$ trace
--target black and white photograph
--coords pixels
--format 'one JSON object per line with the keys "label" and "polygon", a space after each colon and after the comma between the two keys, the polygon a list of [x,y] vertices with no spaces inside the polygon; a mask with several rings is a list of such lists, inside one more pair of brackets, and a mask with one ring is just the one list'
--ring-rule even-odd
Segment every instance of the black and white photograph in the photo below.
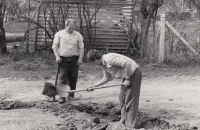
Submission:
{"label": "black and white photograph", "polygon": [[200,0],[0,0],[0,130],[200,130]]}

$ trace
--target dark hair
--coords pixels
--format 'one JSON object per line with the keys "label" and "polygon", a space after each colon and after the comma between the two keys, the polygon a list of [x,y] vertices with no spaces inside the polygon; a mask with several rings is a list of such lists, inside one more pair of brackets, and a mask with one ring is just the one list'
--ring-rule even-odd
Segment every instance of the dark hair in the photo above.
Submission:
{"label": "dark hair", "polygon": [[89,60],[90,61],[95,61],[96,58],[98,60],[102,58],[103,54],[103,53],[95,49],[88,51],[87,56],[87,57]]}

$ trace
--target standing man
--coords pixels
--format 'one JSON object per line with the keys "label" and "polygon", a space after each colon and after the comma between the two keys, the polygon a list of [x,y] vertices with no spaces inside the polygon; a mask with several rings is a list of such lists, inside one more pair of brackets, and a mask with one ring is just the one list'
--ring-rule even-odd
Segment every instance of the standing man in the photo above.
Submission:
{"label": "standing man", "polygon": [[103,72],[104,75],[102,79],[95,83],[86,90],[91,91],[92,91],[94,87],[98,87],[110,81],[112,76],[116,78],[121,78],[122,80],[121,90],[120,92],[119,99],[121,107],[121,118],[120,122],[129,128],[134,128],[136,124],[138,111],[139,101],[141,83],[142,77],[142,73],[138,65],[135,61],[130,58],[120,54],[114,53],[103,54],[102,52],[96,50],[92,50],[88,52],[87,56],[90,61],[97,65],[102,66]]}
{"label": "standing man", "polygon": [[[70,90],[76,90],[76,86],[78,75],[78,69],[80,64],[81,66],[84,53],[84,47],[83,38],[81,34],[75,30],[76,25],[75,20],[71,19],[66,19],[65,24],[65,29],[62,30],[56,33],[53,41],[53,45],[52,48],[54,52],[56,58],[56,62],[60,65],[59,82],[58,80],[57,90],[59,97],[60,95],[60,99],[59,103],[65,103],[67,94],[66,96],[65,90],[66,92],[69,86],[70,88]],[[74,93],[69,93],[68,98],[70,101],[73,97],[74,99]]]}

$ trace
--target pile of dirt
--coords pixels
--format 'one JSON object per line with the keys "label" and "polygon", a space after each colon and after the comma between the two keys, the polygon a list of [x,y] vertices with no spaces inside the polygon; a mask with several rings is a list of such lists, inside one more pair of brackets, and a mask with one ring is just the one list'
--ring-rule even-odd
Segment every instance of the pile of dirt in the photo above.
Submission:
{"label": "pile of dirt", "polygon": [[[43,112],[53,112],[54,116],[58,116],[63,119],[63,122],[59,123],[61,124],[57,124],[60,128],[61,130],[63,129],[76,130],[81,123],[82,125],[81,127],[87,128],[89,130],[110,130],[109,125],[110,123],[117,122],[120,120],[120,106],[111,102],[107,102],[106,104],[101,104],[89,102],[87,103],[78,103],[77,105],[73,105],[69,102],[68,102],[64,104],[52,103],[43,101],[41,102],[35,102],[27,103],[29,102],[9,101],[1,101],[0,104],[0,109],[8,110],[13,109],[19,109],[30,108],[34,107],[39,108],[43,110]],[[144,128],[145,129],[160,129],[189,130],[197,130],[198,128],[194,126],[191,126],[189,123],[176,125],[172,124],[165,120],[160,118],[154,118],[148,117],[145,113],[139,112],[138,115],[137,123],[136,125],[138,129]],[[81,116],[77,119],[75,119],[75,115],[78,113],[84,113],[89,114],[86,116],[90,115],[90,116],[87,120],[87,116],[84,120],[83,116]]]}
{"label": "pile of dirt", "polygon": [[[119,107],[120,109],[119,105],[116,105],[110,102],[109,102],[105,104],[101,104],[93,103],[90,102],[86,104],[80,103],[79,105],[75,106],[76,109],[82,112],[84,112],[88,113],[93,116],[95,116],[99,118],[103,118],[109,121],[114,122],[119,121],[121,113]],[[199,128],[194,126],[193,126],[188,123],[180,124],[179,125],[171,124],[167,121],[163,119],[159,118],[155,118],[149,117],[144,113],[140,112],[138,112],[137,125],[136,123],[137,128],[142,129],[140,128],[149,129],[165,129],[183,130],[196,130]]]}
{"label": "pile of dirt", "polygon": [[35,106],[37,104],[32,102],[32,103],[27,102],[13,101],[0,101],[0,109],[5,110],[15,109],[26,108],[31,108]]}
{"label": "pile of dirt", "polygon": [[120,118],[121,112],[119,108],[119,106],[112,104],[114,103],[108,102],[105,104],[100,104],[89,102],[85,104],[81,103],[80,103],[74,107],[81,112],[85,112],[88,113],[93,116],[96,116],[100,118],[106,119],[113,122],[119,121],[121,117]]}

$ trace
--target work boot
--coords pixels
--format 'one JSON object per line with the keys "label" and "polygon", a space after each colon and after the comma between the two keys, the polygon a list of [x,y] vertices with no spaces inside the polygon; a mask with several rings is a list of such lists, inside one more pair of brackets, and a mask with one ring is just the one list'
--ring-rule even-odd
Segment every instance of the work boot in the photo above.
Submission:
{"label": "work boot", "polygon": [[69,97],[75,98],[74,97],[74,92],[70,92],[68,96]]}
{"label": "work boot", "polygon": [[59,101],[60,105],[61,104],[66,102],[66,98],[65,97],[61,97]]}

